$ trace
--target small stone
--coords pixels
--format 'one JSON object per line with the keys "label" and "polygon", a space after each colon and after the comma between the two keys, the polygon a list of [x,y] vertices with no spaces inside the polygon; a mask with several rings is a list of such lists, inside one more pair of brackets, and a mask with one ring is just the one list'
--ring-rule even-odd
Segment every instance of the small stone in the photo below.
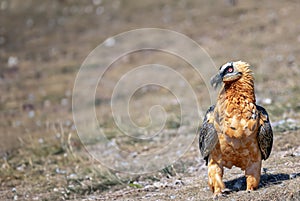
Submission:
{"label": "small stone", "polygon": [[262,100],[263,103],[267,105],[268,105],[272,104],[272,99],[270,98],[266,98]]}
{"label": "small stone", "polygon": [[64,170],[62,170],[58,168],[56,168],[56,173],[59,174],[66,174],[66,171]]}
{"label": "small stone", "polygon": [[130,154],[132,158],[136,158],[138,156],[138,152],[134,152]]}
{"label": "small stone", "polygon": [[88,180],[92,181],[93,179],[93,178],[89,176],[85,176],[85,179]]}
{"label": "small stone", "polygon": [[144,197],[144,198],[148,198],[153,197],[153,195],[149,193],[150,194],[146,194]]}
{"label": "small stone", "polygon": [[288,176],[290,177],[288,178],[293,179],[297,177],[297,174],[295,173],[293,173]]}
{"label": "small stone", "polygon": [[176,185],[184,185],[183,181],[178,179],[179,180],[177,180],[173,183]]}
{"label": "small stone", "polygon": [[24,164],[23,164],[19,166],[15,169],[22,172],[25,170],[26,165]]}
{"label": "small stone", "polygon": [[8,62],[6,63],[8,63],[8,67],[16,67],[17,66],[19,62],[17,57],[11,56],[8,58]]}
{"label": "small stone", "polygon": [[35,116],[35,112],[33,111],[29,111],[28,113],[28,117],[31,118],[33,118]]}
{"label": "small stone", "polygon": [[43,138],[39,138],[38,141],[40,144],[43,144],[44,142]]}
{"label": "small stone", "polygon": [[104,41],[104,45],[108,47],[110,47],[114,46],[116,42],[114,38],[108,38],[108,39]]}
{"label": "small stone", "polygon": [[154,187],[158,188],[162,187],[162,183],[160,182],[154,182],[153,185]]}
{"label": "small stone", "polygon": [[12,189],[13,194],[14,193],[18,192],[17,191],[15,187],[13,188]]}

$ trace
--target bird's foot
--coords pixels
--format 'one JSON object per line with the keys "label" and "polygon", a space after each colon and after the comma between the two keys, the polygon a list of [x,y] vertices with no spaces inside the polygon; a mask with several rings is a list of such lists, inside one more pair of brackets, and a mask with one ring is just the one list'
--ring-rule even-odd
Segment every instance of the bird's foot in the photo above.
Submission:
{"label": "bird's foot", "polygon": [[221,193],[215,193],[213,197],[214,200],[217,200],[222,198],[226,198],[228,196],[224,193],[220,192]]}
{"label": "bird's foot", "polygon": [[255,190],[253,189],[246,189],[247,194],[248,193],[250,193]]}
{"label": "bird's foot", "polygon": [[216,193],[214,193],[213,199],[216,200],[220,198],[226,198],[229,193],[231,192],[230,189],[226,188],[224,189],[220,192]]}

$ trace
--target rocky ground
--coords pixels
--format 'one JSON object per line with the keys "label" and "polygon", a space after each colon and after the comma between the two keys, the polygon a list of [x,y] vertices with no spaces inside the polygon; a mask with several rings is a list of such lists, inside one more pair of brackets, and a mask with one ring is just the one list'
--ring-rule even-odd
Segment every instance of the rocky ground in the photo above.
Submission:
{"label": "rocky ground", "polygon": [[[87,1],[68,0],[42,1],[34,0],[23,2],[16,0],[0,0],[0,7],[0,135],[1,139],[0,200],[212,200],[212,195],[207,186],[206,166],[200,156],[196,139],[185,153],[172,164],[155,172],[144,174],[127,174],[109,169],[93,159],[86,151],[78,137],[73,121],[72,112],[72,91],[77,73],[83,61],[94,48],[105,40],[117,34],[139,28],[155,27],[169,29],[185,34],[201,45],[207,52],[217,66],[231,60],[245,60],[253,65],[257,99],[269,112],[274,132],[274,145],[270,158],[263,162],[262,179],[259,190],[249,193],[245,192],[245,179],[242,172],[236,168],[225,170],[224,180],[228,189],[228,194],[220,200],[300,200],[300,140],[299,136],[300,120],[300,79],[300,48],[299,3],[293,0],[279,1],[264,0],[259,2],[219,0],[207,1],[191,1],[187,0],[158,2],[149,0],[135,1],[126,0],[122,1],[97,0]],[[105,114],[100,125],[108,131],[108,138],[122,144],[122,148],[133,151],[133,149],[150,151],[164,146],[172,137],[179,125],[176,117],[178,110],[173,103],[163,102],[167,112],[176,115],[167,124],[166,139],[145,145],[139,141],[131,141],[114,132],[114,123],[108,111],[110,90],[105,88],[97,98],[97,107]],[[129,55],[114,65],[108,76],[111,80],[118,79],[124,71],[143,64],[160,61],[171,66],[180,66],[184,63],[159,54],[146,52]],[[208,98],[203,83],[195,81],[192,72],[181,72],[188,77],[195,89],[199,100],[205,102]],[[135,103],[133,116],[142,124],[147,120],[145,113],[139,113],[145,109],[142,105]],[[151,88],[137,95],[137,100],[148,100],[152,94],[166,92]],[[93,146],[92,140],[87,146]],[[187,128],[183,133],[189,133]]]}

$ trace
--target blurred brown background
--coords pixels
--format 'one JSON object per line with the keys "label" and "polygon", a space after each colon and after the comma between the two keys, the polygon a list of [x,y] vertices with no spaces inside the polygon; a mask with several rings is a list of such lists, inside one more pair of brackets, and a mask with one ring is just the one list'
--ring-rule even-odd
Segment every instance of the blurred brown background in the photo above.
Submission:
{"label": "blurred brown background", "polygon": [[[151,27],[169,29],[185,34],[201,45],[209,54],[217,66],[232,60],[244,60],[253,65],[256,81],[256,92],[259,102],[268,110],[275,128],[275,151],[299,151],[299,138],[296,131],[299,127],[300,95],[300,3],[295,0],[280,1],[264,0],[260,1],[216,0],[207,1],[201,0],[156,1],[146,0],[89,0],[85,1],[73,0],[29,0],[25,1],[13,0],[0,0],[0,146],[0,150],[4,155],[31,141],[36,141],[40,143],[47,138],[56,138],[62,134],[62,128],[76,136],[72,118],[71,104],[72,91],[76,74],[84,60],[91,51],[106,39],[120,33],[134,29]],[[193,156],[198,157],[197,149]],[[292,135],[284,138],[283,134]],[[130,59],[126,65],[130,65]]]}

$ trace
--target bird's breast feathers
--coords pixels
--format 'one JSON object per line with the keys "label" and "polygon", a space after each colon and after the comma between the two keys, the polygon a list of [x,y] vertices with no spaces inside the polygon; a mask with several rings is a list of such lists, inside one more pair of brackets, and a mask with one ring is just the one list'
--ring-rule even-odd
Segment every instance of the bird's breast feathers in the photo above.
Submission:
{"label": "bird's breast feathers", "polygon": [[[249,163],[256,161],[261,160],[260,153],[257,141],[256,139],[251,137],[243,138],[236,138],[228,137],[228,135],[224,134],[219,134],[218,139],[219,137],[219,151],[214,152],[212,153],[213,157],[221,157],[222,159],[222,164],[226,167],[231,168],[233,165],[239,167],[243,170],[249,165]],[[218,155],[220,156],[215,156]]]}
{"label": "bird's breast feathers", "polygon": [[[250,162],[253,161],[261,160],[259,147],[256,139],[259,126],[259,116],[256,108],[254,104],[249,102],[243,101],[242,106],[237,104],[233,104],[225,106],[219,105],[215,111],[215,118],[219,118],[219,120],[215,121],[215,127],[217,131],[218,135],[219,143],[219,147],[216,147],[216,151],[212,153],[213,157],[222,158],[222,162],[224,166],[230,168],[234,165],[239,167],[244,170]],[[227,104],[224,100],[223,104]]]}
{"label": "bird's breast feathers", "polygon": [[[228,136],[233,138],[237,138],[248,137],[253,135],[257,132],[259,125],[258,111],[253,103],[243,103],[242,105],[234,104],[229,104],[225,106],[217,106],[218,110],[215,111],[215,126],[218,132],[219,133],[223,133]],[[226,105],[226,102],[222,103]]]}

